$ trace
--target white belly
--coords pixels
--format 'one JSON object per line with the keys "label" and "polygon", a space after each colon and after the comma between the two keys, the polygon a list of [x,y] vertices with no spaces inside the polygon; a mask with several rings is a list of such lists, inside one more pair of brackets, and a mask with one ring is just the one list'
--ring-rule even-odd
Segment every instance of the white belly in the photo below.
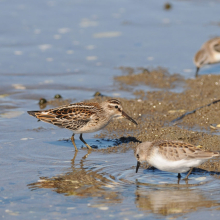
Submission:
{"label": "white belly", "polygon": [[157,154],[154,155],[154,156],[150,158],[148,162],[153,166],[160,170],[165,171],[177,173],[183,173],[189,171],[191,167],[196,167],[203,163],[206,160],[202,159],[190,159],[188,160],[184,159],[176,161],[170,161]]}
{"label": "white belly", "polygon": [[214,57],[215,62],[220,62],[220,53],[216,53],[218,52],[214,53],[213,57]]}
{"label": "white belly", "polygon": [[109,124],[110,120],[105,120],[107,121],[103,121],[102,123],[96,123],[92,121],[87,123],[86,125],[81,128],[77,130],[72,131],[76,134],[81,133],[89,133],[98,131],[102,129]]}

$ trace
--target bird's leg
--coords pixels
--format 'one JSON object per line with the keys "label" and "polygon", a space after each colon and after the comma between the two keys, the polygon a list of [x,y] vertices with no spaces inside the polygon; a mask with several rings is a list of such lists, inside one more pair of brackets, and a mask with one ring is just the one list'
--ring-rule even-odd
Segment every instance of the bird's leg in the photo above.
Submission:
{"label": "bird's leg", "polygon": [[177,177],[178,177],[177,185],[178,183],[178,186],[181,179],[181,174],[179,172]]}
{"label": "bird's leg", "polygon": [[76,151],[78,151],[78,150],[75,143],[74,134],[73,134],[71,138],[71,140],[74,146]]}
{"label": "bird's leg", "polygon": [[187,180],[189,175],[190,175],[191,171],[192,173],[193,168],[191,168],[187,175],[184,179],[185,180]]}
{"label": "bird's leg", "polygon": [[200,68],[198,67],[197,67],[195,75],[196,79],[198,77],[198,73]]}
{"label": "bird's leg", "polygon": [[86,145],[88,149],[92,149],[91,146],[90,146],[86,143],[82,137],[82,132],[80,135],[80,140]]}
{"label": "bird's leg", "polygon": [[188,184],[188,179],[184,179],[186,184],[187,186]]}

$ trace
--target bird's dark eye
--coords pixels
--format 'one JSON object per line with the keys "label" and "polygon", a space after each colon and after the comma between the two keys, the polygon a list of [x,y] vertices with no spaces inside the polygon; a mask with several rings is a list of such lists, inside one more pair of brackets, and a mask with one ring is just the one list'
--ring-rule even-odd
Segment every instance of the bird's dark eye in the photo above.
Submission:
{"label": "bird's dark eye", "polygon": [[116,104],[115,108],[117,109],[118,107]]}
{"label": "bird's dark eye", "polygon": [[139,160],[139,154],[136,155]]}

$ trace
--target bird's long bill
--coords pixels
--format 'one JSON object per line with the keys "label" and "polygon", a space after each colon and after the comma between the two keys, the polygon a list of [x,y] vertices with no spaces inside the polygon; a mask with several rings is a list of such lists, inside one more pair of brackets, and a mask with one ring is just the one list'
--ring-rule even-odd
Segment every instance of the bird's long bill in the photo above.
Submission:
{"label": "bird's long bill", "polygon": [[199,76],[198,75],[199,69],[201,68],[197,67],[196,70],[195,77]]}
{"label": "bird's long bill", "polygon": [[137,173],[141,163],[138,161],[137,160],[136,173]]}
{"label": "bird's long bill", "polygon": [[134,120],[123,111],[122,112],[122,116],[132,122],[137,125],[137,122]]}

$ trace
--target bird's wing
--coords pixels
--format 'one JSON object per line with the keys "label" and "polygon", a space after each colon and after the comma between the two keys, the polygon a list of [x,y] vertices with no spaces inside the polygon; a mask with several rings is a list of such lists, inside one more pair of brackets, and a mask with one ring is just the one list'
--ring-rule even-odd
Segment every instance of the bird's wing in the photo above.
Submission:
{"label": "bird's wing", "polygon": [[64,106],[59,107],[54,109],[50,109],[45,111],[40,111],[36,113],[35,114],[38,119],[45,122],[53,124],[60,127],[65,128],[72,130],[77,130],[84,126],[85,125],[96,115],[98,110],[99,110],[99,107],[97,103],[87,103],[89,104],[81,103],[74,103],[76,104],[72,104]]}
{"label": "bird's wing", "polygon": [[165,158],[170,160],[175,161],[183,159],[190,159],[194,158],[201,159],[206,159],[211,158],[215,156],[218,156],[219,154],[218,152],[204,151],[190,144],[181,142],[173,141],[164,141],[158,144],[159,150],[159,151]]}

